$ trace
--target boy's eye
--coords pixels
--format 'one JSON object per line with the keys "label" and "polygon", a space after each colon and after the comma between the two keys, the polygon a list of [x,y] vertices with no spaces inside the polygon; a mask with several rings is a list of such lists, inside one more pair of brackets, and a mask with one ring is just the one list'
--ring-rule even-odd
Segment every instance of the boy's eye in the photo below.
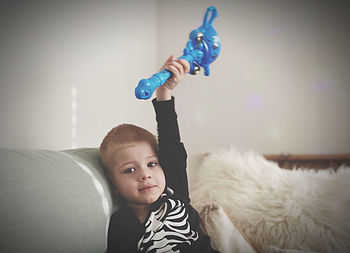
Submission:
{"label": "boy's eye", "polygon": [[155,162],[150,162],[150,164],[149,162],[147,166],[150,167],[154,167],[158,164]]}
{"label": "boy's eye", "polygon": [[125,172],[126,174],[130,174],[136,171],[136,169],[134,168],[129,168],[125,170]]}

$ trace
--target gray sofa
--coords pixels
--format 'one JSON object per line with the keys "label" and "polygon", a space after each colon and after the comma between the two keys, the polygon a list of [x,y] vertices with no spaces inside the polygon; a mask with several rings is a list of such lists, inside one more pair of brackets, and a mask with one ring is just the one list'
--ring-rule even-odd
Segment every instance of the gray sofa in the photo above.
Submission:
{"label": "gray sofa", "polygon": [[[349,237],[350,225],[348,216],[344,215],[349,213],[349,183],[350,175],[349,168],[343,168],[335,171],[324,171],[320,172],[295,170],[291,171],[283,170],[254,153],[244,153],[232,150],[225,152],[220,151],[201,157],[189,157],[188,164],[192,204],[202,216],[203,224],[211,238],[214,246],[222,253],[295,252],[349,252]],[[41,150],[20,150],[0,148],[0,253],[42,253],[91,253],[106,252],[109,217],[118,207],[112,186],[105,176],[96,148],[84,148],[61,151]],[[318,233],[310,233],[302,234],[297,231],[311,231],[303,217],[311,217],[313,221],[323,219],[328,226],[319,225],[317,229]],[[289,201],[302,207],[302,215],[294,216]],[[290,222],[279,232],[274,232],[281,219]],[[283,238],[293,233],[301,236],[292,236],[287,240],[275,240],[275,238]],[[266,227],[260,227],[253,223],[261,220]],[[270,196],[282,196],[274,193],[283,193],[285,197],[266,198]],[[302,190],[304,194],[294,194],[298,190]],[[297,198],[301,197],[307,201],[301,202]],[[326,212],[319,212],[315,210],[329,210]],[[284,215],[274,215],[277,211]],[[334,235],[334,239],[330,239],[329,235]],[[260,208],[266,203],[267,208]],[[238,182],[243,186],[237,188]],[[305,184],[309,187],[299,187]]]}
{"label": "gray sofa", "polygon": [[25,252],[48,252],[52,253],[75,252],[105,252],[106,248],[108,223],[111,213],[118,207],[113,195],[113,189],[104,174],[99,158],[97,148],[84,148],[61,151],[39,150],[15,150],[1,148],[0,154],[0,252],[14,252],[18,253]]}

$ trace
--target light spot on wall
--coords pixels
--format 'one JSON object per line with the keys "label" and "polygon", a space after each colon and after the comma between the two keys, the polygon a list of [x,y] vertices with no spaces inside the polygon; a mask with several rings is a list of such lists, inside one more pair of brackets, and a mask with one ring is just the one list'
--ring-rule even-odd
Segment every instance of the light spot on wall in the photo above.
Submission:
{"label": "light spot on wall", "polygon": [[195,123],[200,126],[204,124],[205,122],[206,116],[205,118],[205,113],[203,111],[199,110],[195,112],[193,116],[192,114]]}
{"label": "light spot on wall", "polygon": [[72,141],[71,144],[71,148],[76,148],[77,146],[77,88],[73,84],[71,92],[72,110],[71,117],[72,117],[71,136]]}
{"label": "light spot on wall", "polygon": [[331,81],[324,81],[314,84],[313,89],[318,92],[325,92],[329,91],[334,88],[335,88],[337,84],[336,81],[335,81],[329,80]]}
{"label": "light spot on wall", "polygon": [[281,25],[277,25],[273,27],[269,30],[269,34],[273,36],[279,36],[284,34],[287,30],[287,25],[285,24],[279,24]]}
{"label": "light spot on wall", "polygon": [[267,134],[270,139],[274,141],[277,141],[281,139],[282,138],[283,132],[282,127],[276,124],[274,125],[270,125],[267,129]]}
{"label": "light spot on wall", "polygon": [[246,99],[245,103],[247,108],[251,110],[258,111],[263,109],[265,104],[264,99],[261,95],[255,94],[251,94],[246,97]]}

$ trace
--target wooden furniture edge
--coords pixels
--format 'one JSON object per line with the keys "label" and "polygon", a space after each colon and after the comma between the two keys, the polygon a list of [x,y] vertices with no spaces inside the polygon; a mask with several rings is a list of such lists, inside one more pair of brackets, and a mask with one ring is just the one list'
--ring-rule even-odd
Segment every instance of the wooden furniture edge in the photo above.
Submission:
{"label": "wooden furniture edge", "polygon": [[223,209],[227,216],[235,227],[241,234],[243,237],[256,253],[263,253],[254,243],[244,231],[239,227],[237,223],[229,214],[230,213],[226,211],[224,207]]}
{"label": "wooden furniture edge", "polygon": [[331,160],[338,161],[344,161],[342,160],[350,161],[350,154],[265,154],[263,155],[266,159],[271,160],[304,160],[308,161],[309,160],[313,161],[314,160],[318,160],[323,161],[321,160],[327,161]]}

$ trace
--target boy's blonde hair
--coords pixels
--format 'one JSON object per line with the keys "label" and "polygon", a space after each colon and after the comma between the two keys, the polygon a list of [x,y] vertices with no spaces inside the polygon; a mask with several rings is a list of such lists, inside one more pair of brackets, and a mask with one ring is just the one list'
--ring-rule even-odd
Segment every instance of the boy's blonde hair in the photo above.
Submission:
{"label": "boy's blonde hair", "polygon": [[109,158],[110,153],[118,148],[129,144],[138,143],[144,142],[150,144],[153,149],[157,153],[158,149],[158,145],[156,137],[151,133],[145,129],[132,124],[122,124],[115,127],[111,130],[109,132],[104,138],[101,144],[99,149],[100,157],[105,169],[109,169],[110,165],[109,162],[110,156]]}

